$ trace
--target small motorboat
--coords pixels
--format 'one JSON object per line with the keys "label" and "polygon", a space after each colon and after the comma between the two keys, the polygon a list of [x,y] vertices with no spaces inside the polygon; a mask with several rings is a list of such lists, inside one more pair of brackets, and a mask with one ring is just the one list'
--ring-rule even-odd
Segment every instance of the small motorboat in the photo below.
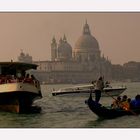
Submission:
{"label": "small motorboat", "polygon": [[127,110],[121,109],[112,109],[110,105],[110,107],[106,107],[102,105],[99,103],[95,102],[92,98],[92,94],[91,93],[89,99],[84,102],[87,104],[91,111],[95,113],[99,118],[110,119],[111,119],[127,115],[133,115],[138,116],[136,115],[140,114],[140,109]]}
{"label": "small motorboat", "polygon": [[[79,96],[84,95],[89,96],[89,93],[92,93],[90,92],[94,93],[95,91],[94,85],[93,84],[90,84],[86,85],[82,85],[70,87],[64,88],[58,89],[60,90],[52,91],[52,93],[51,93],[53,96],[64,95],[62,96],[67,95],[77,96],[77,95]],[[107,86],[109,87],[104,87],[103,91],[102,96],[108,96],[108,94],[112,96],[118,96],[122,93],[127,89],[126,86],[115,86],[117,87]]]}

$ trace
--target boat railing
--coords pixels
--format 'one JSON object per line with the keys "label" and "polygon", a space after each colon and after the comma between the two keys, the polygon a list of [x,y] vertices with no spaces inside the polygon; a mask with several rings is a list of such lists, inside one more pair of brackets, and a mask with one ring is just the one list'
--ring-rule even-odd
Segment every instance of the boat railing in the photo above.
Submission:
{"label": "boat railing", "polygon": [[31,84],[38,88],[40,87],[39,81],[35,79],[29,78],[15,78],[9,77],[11,78],[5,77],[1,77],[0,80],[0,86],[2,84],[15,83],[26,83]]}
{"label": "boat railing", "polygon": [[80,86],[68,87],[59,89],[58,92],[68,92],[71,91],[69,92],[79,91],[77,90],[82,91],[87,91],[95,89],[94,88],[94,86],[92,85],[83,85],[85,86]]}

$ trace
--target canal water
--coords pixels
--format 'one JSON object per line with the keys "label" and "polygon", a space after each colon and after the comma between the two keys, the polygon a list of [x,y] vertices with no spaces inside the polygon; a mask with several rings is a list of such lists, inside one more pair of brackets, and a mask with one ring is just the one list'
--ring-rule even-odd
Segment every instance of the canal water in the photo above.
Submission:
{"label": "canal water", "polygon": [[[42,99],[36,100],[34,104],[42,107],[42,112],[38,114],[17,114],[4,112],[0,112],[0,128],[140,128],[140,115],[138,116],[125,116],[110,120],[106,120],[100,119],[92,112],[89,109],[85,103],[85,101],[88,97],[83,96],[79,97],[70,97],[60,96],[62,97],[57,96],[53,96],[52,97],[51,92],[53,89],[57,89],[65,87],[71,86],[73,85],[63,85],[59,84],[61,85],[43,85],[41,86],[43,97]],[[139,93],[140,95],[140,83],[136,82],[137,83],[114,83],[114,85],[126,85],[127,89],[122,95],[126,94],[127,95],[132,98],[137,94]],[[104,105],[109,105],[112,103],[113,99],[110,97],[102,97],[100,102]]]}

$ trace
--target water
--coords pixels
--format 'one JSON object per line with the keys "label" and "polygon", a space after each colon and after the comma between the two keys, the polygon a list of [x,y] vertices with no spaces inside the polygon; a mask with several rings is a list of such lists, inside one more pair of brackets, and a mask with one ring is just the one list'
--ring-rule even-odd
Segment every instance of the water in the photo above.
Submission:
{"label": "water", "polygon": [[[51,96],[50,91],[54,88],[56,89],[64,87],[71,86],[72,85],[42,85],[41,89],[42,87],[43,98],[40,100],[35,101],[35,104],[41,106],[42,108],[42,112],[38,114],[17,114],[4,112],[0,112],[0,127],[3,128],[140,128],[140,115],[138,116],[125,116],[118,118],[110,120],[104,120],[100,119],[92,112],[89,109],[85,103],[85,99],[87,99],[87,97],[67,97]],[[140,83],[124,83],[122,84],[127,86],[127,90],[121,95],[126,94],[131,98],[133,97],[138,93],[140,93]],[[102,97],[100,102],[104,104],[104,105],[108,105],[112,103],[113,99],[110,97]],[[121,85],[122,83],[115,83],[115,85]]]}

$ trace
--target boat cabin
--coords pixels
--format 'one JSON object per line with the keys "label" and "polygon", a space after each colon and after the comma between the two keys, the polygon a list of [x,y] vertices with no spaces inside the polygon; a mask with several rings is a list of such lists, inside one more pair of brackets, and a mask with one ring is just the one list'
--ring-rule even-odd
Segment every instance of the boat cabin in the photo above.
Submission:
{"label": "boat cabin", "polygon": [[[29,79],[29,75],[27,78],[26,75],[26,71],[32,69],[37,69],[37,65],[36,64],[32,64],[20,62],[0,62],[0,84],[10,83],[21,82],[28,82],[26,83],[34,82],[30,80],[32,79]],[[35,80],[35,78],[33,77],[31,78]]]}
{"label": "boat cabin", "polygon": [[30,69],[36,69],[37,67],[37,65],[33,64],[18,62],[0,62],[0,75],[12,75],[17,76],[20,72],[21,75],[25,75],[25,71],[29,70]]}

